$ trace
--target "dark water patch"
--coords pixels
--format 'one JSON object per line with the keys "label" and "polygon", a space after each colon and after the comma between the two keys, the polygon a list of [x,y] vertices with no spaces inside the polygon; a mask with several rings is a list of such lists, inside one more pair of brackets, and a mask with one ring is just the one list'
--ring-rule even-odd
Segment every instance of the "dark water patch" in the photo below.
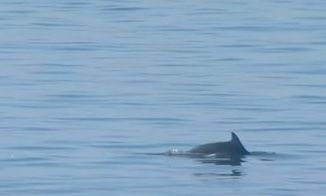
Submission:
{"label": "dark water patch", "polygon": [[230,48],[256,48],[257,46],[258,45],[246,44],[229,44],[225,45],[220,45],[217,47]]}
{"label": "dark water patch", "polygon": [[[170,32],[174,32],[179,33],[185,32],[189,33],[190,32],[194,33],[196,32],[200,32],[200,29],[192,28],[186,28],[182,27],[184,28],[177,26],[162,26],[163,25],[155,27],[162,31]],[[177,49],[172,49],[167,51],[172,52],[189,53],[194,53],[195,55],[196,50],[190,49],[181,49],[175,50]]]}
{"label": "dark water patch", "polygon": [[64,43],[60,44],[54,44],[50,46],[48,46],[50,50],[65,51],[81,51],[79,52],[86,51],[97,51],[102,49],[102,46],[93,44],[77,43]]}
{"label": "dark water patch", "polygon": [[87,80],[82,79],[78,79],[70,78],[71,79],[63,78],[56,78],[54,77],[50,79],[35,79],[34,82],[37,83],[42,86],[43,85],[47,85],[51,84],[56,85],[64,83],[87,83],[88,85],[89,81]]}
{"label": "dark water patch", "polygon": [[41,102],[34,102],[36,103],[31,103],[17,104],[13,104],[7,105],[14,108],[27,109],[34,109],[41,110],[54,108],[67,107],[65,106],[61,106],[57,104],[53,103],[53,105],[45,104]]}
{"label": "dark water patch", "polygon": [[285,147],[296,147],[305,148],[309,148],[318,147],[319,146],[323,148],[324,146],[316,144],[306,143],[303,142],[299,143],[298,142],[294,143],[292,140],[291,143],[278,143],[277,146],[280,147],[284,146]]}
{"label": "dark water patch", "polygon": [[197,15],[199,16],[204,15],[212,15],[221,14],[225,14],[230,12],[230,10],[226,9],[219,8],[215,8],[211,7],[213,8],[198,8],[194,11],[189,15]]}
{"label": "dark water patch", "polygon": [[151,144],[145,145],[139,145],[123,144],[119,144],[108,143],[104,144],[93,144],[88,146],[96,148],[113,149],[141,149],[145,148],[148,149],[162,147],[159,145],[154,144],[150,145]]}
{"label": "dark water patch", "polygon": [[227,31],[246,32],[283,32],[290,31],[294,32],[299,31],[309,31],[308,29],[298,26],[294,27],[286,26],[221,26],[219,27],[215,27],[214,30],[221,31]]}
{"label": "dark water patch", "polygon": [[[246,66],[254,67],[258,69],[256,70],[260,70],[257,68],[264,68],[264,70],[267,70],[267,72],[263,72],[267,74],[266,75],[271,73],[272,72],[268,72],[269,69],[273,71],[272,73],[275,73],[281,72],[285,70],[292,70],[302,65],[298,64],[286,63],[280,62],[274,63],[276,62],[264,62],[262,63],[254,63]],[[284,75],[287,76],[292,77],[289,75]]]}
{"label": "dark water patch", "polygon": [[[47,187],[47,185],[43,185],[43,187],[42,184],[43,183],[37,184],[37,181],[34,186],[28,187],[25,188],[22,184],[18,184],[16,185],[20,187],[13,190],[7,190],[8,195],[9,194],[17,195],[50,195],[67,194],[71,195],[72,194],[76,194],[81,195],[86,191],[84,190],[79,190],[82,189],[86,189],[84,188],[77,189],[69,188],[63,188],[61,187],[65,185],[59,184],[58,186],[62,188],[58,189],[54,187],[56,187],[56,185],[50,184],[52,188]],[[41,185],[41,186],[37,186],[40,185]]]}
{"label": "dark water patch", "polygon": [[212,173],[194,173],[193,175],[197,177],[215,177],[219,179],[222,178],[234,178],[246,176],[247,174],[240,170],[234,169],[233,169],[229,172],[225,172],[227,171],[218,173],[216,172],[217,173],[210,172]]}
{"label": "dark water patch", "polygon": [[[301,184],[305,184],[318,185],[326,185],[326,182],[324,182],[317,180],[309,180],[303,179],[299,179],[297,180],[293,180],[296,182]],[[324,168],[323,169],[324,171]]]}
{"label": "dark water patch", "polygon": [[[314,45],[321,46],[325,46],[326,45],[326,41],[322,40],[323,41],[313,41],[308,44],[310,45]],[[326,19],[325,18],[325,20],[326,20]]]}
{"label": "dark water patch", "polygon": [[[108,166],[117,165],[121,165],[125,164],[126,161],[132,161],[134,166],[140,165],[142,167],[146,167],[153,166],[154,163],[153,162],[146,159],[137,159],[133,157],[116,157],[116,159],[109,160],[103,161],[90,161],[86,163],[93,165],[94,166],[101,166],[104,168]],[[156,164],[156,163],[154,164],[158,166],[161,165],[161,166],[164,164]]]}
{"label": "dark water patch", "polygon": [[[177,73],[171,72],[167,73],[169,72],[158,72],[154,73],[148,73],[138,74],[144,77],[166,77],[170,76],[177,77],[180,75]],[[157,65],[160,66],[160,65],[161,64]]]}
{"label": "dark water patch", "polygon": [[326,102],[326,96],[314,95],[300,95],[296,96],[293,96],[289,98],[300,101],[307,103],[321,103]]}
{"label": "dark water patch", "polygon": [[63,117],[59,118],[55,118],[56,120],[65,121],[81,121],[79,122],[88,121],[109,121],[107,122],[114,121],[143,121],[156,122],[154,121],[161,122],[171,122],[169,123],[176,122],[186,122],[189,120],[179,118],[175,118],[163,117],[162,118],[158,117],[146,117],[142,118],[138,117],[120,117],[122,118],[114,117]]}
{"label": "dark water patch", "polygon": [[[26,49],[30,50],[32,49],[38,51],[44,51],[42,50],[51,51],[74,51],[78,52],[89,51],[96,51],[104,49],[106,46],[102,44],[92,42],[82,41],[77,41],[53,42],[47,41],[49,42],[30,42],[27,44],[17,44],[9,48],[16,49],[14,48],[21,49]],[[55,25],[49,24],[40,24],[38,25],[49,26],[54,26],[55,28]],[[46,63],[44,64],[51,65],[59,65],[61,64],[55,63]],[[71,25],[67,23],[67,26],[71,27]],[[68,63],[63,63],[66,64]]]}
{"label": "dark water patch", "polygon": [[27,16],[32,15],[37,13],[39,12],[35,10],[19,9],[14,9],[10,10],[2,11],[2,14],[11,15],[17,16],[18,15],[22,15],[26,17]]}
{"label": "dark water patch", "polygon": [[251,107],[253,106],[247,107],[235,107],[231,105],[229,106],[224,107],[231,110],[245,111],[262,112],[276,112],[287,111],[287,109],[280,108],[264,107]]}
{"label": "dark water patch", "polygon": [[286,86],[293,87],[302,87],[307,88],[305,87],[310,88],[326,88],[326,84],[291,84]]}
{"label": "dark water patch", "polygon": [[101,135],[100,138],[106,141],[109,139],[115,139],[117,141],[122,142],[121,140],[129,137],[125,135],[116,134],[120,132],[117,130],[113,130],[112,133],[111,133],[108,135]]}
{"label": "dark water patch", "polygon": [[[326,150],[301,150],[302,152],[311,153],[322,155],[320,154],[326,154]],[[320,146],[322,148],[326,148],[324,146]]]}
{"label": "dark water patch", "polygon": [[75,73],[76,72],[70,71],[34,71],[36,72],[32,72],[32,73],[40,75],[59,75],[57,76],[64,75],[71,75]]}
{"label": "dark water patch", "polygon": [[292,196],[298,195],[298,191],[299,192],[296,188],[270,188],[266,190],[266,191],[274,193],[281,196],[283,195],[285,196],[294,195]]}
{"label": "dark water patch", "polygon": [[213,101],[215,102],[211,101],[213,102],[192,102],[176,103],[171,103],[168,105],[183,106],[214,106],[219,107],[217,106],[222,106],[225,104],[220,103]]}
{"label": "dark water patch", "polygon": [[73,106],[75,107],[81,104],[92,105],[94,106],[99,105],[110,105],[115,104],[115,102],[102,98],[91,97],[87,98],[87,94],[85,97],[82,95],[75,95],[77,96],[65,97],[55,97],[47,99],[43,99],[40,103],[46,106],[51,107],[56,107],[56,106],[60,107],[64,105],[67,106]]}
{"label": "dark water patch", "polygon": [[58,68],[78,68],[85,67],[85,65],[77,64],[60,63],[59,63],[43,63],[37,66],[43,67]]}
{"label": "dark water patch", "polygon": [[54,131],[58,131],[58,130],[57,128],[45,127],[28,127],[22,126],[24,127],[19,128],[25,131],[32,132],[47,132],[51,131],[50,132]]}
{"label": "dark water patch", "polygon": [[[21,127],[15,126],[0,126],[0,130],[3,131],[10,131],[11,132],[20,131],[23,129]],[[17,118],[18,119],[14,118],[16,119],[10,119],[13,120],[21,120],[23,119]]]}
{"label": "dark water patch", "polygon": [[186,63],[179,64],[175,63],[162,63],[157,66],[163,67],[167,67],[169,68],[169,67],[173,68],[174,67],[176,68],[179,67],[181,68],[186,67],[184,68],[189,67],[195,67],[199,65],[190,64]]}
{"label": "dark water patch", "polygon": [[20,164],[32,163],[47,162],[51,159],[47,158],[39,157],[14,157],[14,156],[10,158],[1,159],[1,162],[14,163],[22,163]]}
{"label": "dark water patch", "polygon": [[[62,99],[66,100],[67,99],[86,99],[90,101],[98,100],[102,100],[102,98],[106,98],[106,96],[96,95],[86,94],[86,92],[82,92],[83,91],[79,92],[73,92],[58,94],[49,94],[45,96],[52,98],[57,98],[61,100]],[[52,101],[51,99],[50,101]]]}
{"label": "dark water patch", "polygon": [[125,83],[138,84],[146,84],[150,85],[155,84],[163,84],[163,83],[162,81],[158,81],[153,79],[134,79],[132,80],[128,80],[124,81]]}
{"label": "dark water patch", "polygon": [[71,24],[72,23],[57,22],[51,21],[53,22],[35,22],[30,25],[33,27],[41,28],[43,27],[52,28],[67,27],[71,28],[72,27],[81,27],[81,25]]}
{"label": "dark water patch", "polygon": [[315,126],[325,126],[326,124],[326,122],[322,121],[316,121],[310,120],[312,121],[301,120],[303,121],[297,120],[290,120],[292,119],[284,120],[264,120],[246,119],[241,119],[237,120],[229,119],[226,118],[225,120],[221,121],[215,121],[218,122],[222,122],[220,123],[227,122],[244,122],[248,124],[257,125],[264,125],[277,126],[281,125],[285,127],[298,126],[307,127],[307,128]]}
{"label": "dark water patch", "polygon": [[[182,143],[175,144],[177,143],[166,143],[146,144],[142,144],[132,145],[128,143],[118,142],[114,142],[106,141],[104,142],[94,143],[88,146],[98,148],[105,148],[114,149],[118,148],[121,149],[140,149],[145,150],[149,152],[153,151],[153,149],[166,149],[162,151],[167,151],[167,149],[171,149],[171,147],[176,146],[183,148],[188,148],[192,145],[188,144]],[[142,153],[132,152],[133,154],[134,155],[138,157],[138,155],[148,155],[148,153]],[[160,154],[163,152],[154,152]]]}
{"label": "dark water patch", "polygon": [[141,7],[126,7],[110,6],[105,6],[107,7],[103,7],[99,10],[103,11],[122,12],[127,12],[127,13],[139,11],[143,11],[150,10],[149,8]]}
{"label": "dark water patch", "polygon": [[34,179],[24,179],[18,182],[18,181],[11,180],[3,181],[1,182],[0,187],[4,189],[4,190],[8,189],[7,190],[12,188],[17,189],[23,189],[25,187],[43,186],[56,185],[58,185],[58,183],[52,182],[46,182],[47,179],[36,179],[32,178]]}
{"label": "dark water patch", "polygon": [[[189,87],[214,87],[221,86],[221,85],[209,83],[208,82],[206,83],[201,83],[197,82],[199,83],[172,83],[170,84],[174,86]],[[197,92],[196,90],[195,92]]]}
{"label": "dark water patch", "polygon": [[306,52],[310,52],[316,50],[312,48],[302,47],[281,47],[275,48],[275,47],[273,48],[259,48],[258,47],[257,52],[272,53],[283,53],[288,52],[286,53],[296,52],[294,53],[303,52],[301,53]]}
{"label": "dark water patch", "polygon": [[53,168],[54,167],[67,167],[67,164],[58,163],[54,162],[37,162],[33,163],[28,163],[18,164],[19,166],[30,167],[34,167],[38,168],[43,167],[47,168],[49,167]]}
{"label": "dark water patch", "polygon": [[72,147],[49,146],[14,146],[12,147],[8,147],[6,148],[14,150],[29,151],[65,151],[70,150],[68,151],[75,150],[77,149]]}
{"label": "dark water patch", "polygon": [[[296,10],[304,12],[311,12],[320,13],[324,13],[324,11],[323,6],[325,5],[322,5],[318,6],[314,6],[316,7],[311,6],[307,6],[294,8]],[[321,26],[323,26],[322,24]]]}
{"label": "dark water patch", "polygon": [[[108,46],[97,43],[89,42],[26,42],[22,43],[13,43],[15,44],[10,43],[2,46],[0,46],[0,49],[2,49],[6,51],[10,50],[12,54],[16,54],[18,52],[23,50],[36,51],[65,51],[78,52],[89,51],[87,52],[93,51],[97,51],[102,50],[107,47],[111,47],[112,46]],[[17,58],[13,58],[13,60],[17,60]],[[71,27],[72,26],[67,24],[67,26]],[[51,64],[53,63],[48,63]]]}
{"label": "dark water patch", "polygon": [[229,165],[232,166],[240,166],[245,162],[243,159],[239,158],[210,158],[208,159],[199,159],[195,160],[197,161],[204,164],[213,164],[219,166]]}
{"label": "dark water patch", "polygon": [[[93,143],[90,141],[83,141],[72,139],[57,139],[53,138],[55,139],[47,140],[45,143],[49,144],[49,146],[53,146],[55,147],[59,146],[64,148],[68,148],[70,150],[76,150],[81,147],[88,147],[90,143]],[[69,154],[68,157],[67,157],[63,155],[62,154],[62,158],[69,158]]]}
{"label": "dark water patch", "polygon": [[13,80],[11,81],[7,81],[8,86],[9,85],[12,85],[18,87],[27,87],[36,86],[36,85],[35,81],[21,81]]}
{"label": "dark water patch", "polygon": [[308,70],[302,70],[290,71],[290,73],[304,75],[325,75],[326,73],[326,69],[322,68],[318,69],[312,68]]}
{"label": "dark water patch", "polygon": [[[312,130],[311,128],[309,129],[306,127],[297,127],[294,126],[290,127],[266,127],[254,128],[256,127],[250,128],[243,128],[240,130],[244,131],[261,132],[271,132],[275,131],[280,132],[288,132],[303,131],[307,131]],[[322,129],[324,128],[318,127],[314,127],[313,130],[318,129]]]}
{"label": "dark water patch", "polygon": [[262,123],[250,120],[229,120],[225,119],[227,120],[216,120],[212,123],[219,125],[244,125],[253,124],[255,125],[260,124],[264,125],[269,123]]}
{"label": "dark water patch", "polygon": [[[275,81],[276,80],[284,81],[285,82],[289,80],[294,79],[294,77],[288,76],[277,76],[263,75],[264,76],[259,76],[259,78],[264,79],[270,79]],[[287,84],[286,84],[282,84],[286,86],[292,86]]]}
{"label": "dark water patch", "polygon": [[135,23],[139,23],[143,22],[143,20],[137,19],[114,19],[113,21],[116,23],[126,23],[130,24]]}
{"label": "dark water patch", "polygon": [[133,102],[129,101],[130,102],[124,101],[109,101],[111,102],[107,102],[106,105],[123,106],[132,106],[136,107],[139,106],[137,107],[153,106],[157,105],[158,104],[150,103],[142,103],[141,101],[137,102]]}
{"label": "dark water patch", "polygon": [[320,21],[325,21],[326,19],[326,17],[324,16],[299,16],[301,17],[297,17],[297,19],[302,20],[306,20],[317,21],[315,22]]}
{"label": "dark water patch", "polygon": [[[237,94],[227,93],[223,93],[207,92],[199,92],[198,95],[200,96],[214,98],[232,98],[238,96]],[[213,85],[212,87],[214,87]]]}
{"label": "dark water patch", "polygon": [[[201,51],[197,50],[199,49],[194,49],[192,48],[190,49],[172,49],[164,50],[163,52],[173,53],[177,53],[181,55],[194,54],[199,55],[201,53],[205,53]],[[197,66],[199,66],[198,64]]]}
{"label": "dark water patch", "polygon": [[74,2],[65,2],[64,5],[61,6],[62,9],[66,9],[67,11],[71,11],[71,9],[79,9],[88,8],[92,8],[92,4],[89,2],[76,1]]}
{"label": "dark water patch", "polygon": [[235,58],[221,58],[215,59],[215,61],[224,62],[240,62],[245,60],[243,58],[239,58],[233,57]]}

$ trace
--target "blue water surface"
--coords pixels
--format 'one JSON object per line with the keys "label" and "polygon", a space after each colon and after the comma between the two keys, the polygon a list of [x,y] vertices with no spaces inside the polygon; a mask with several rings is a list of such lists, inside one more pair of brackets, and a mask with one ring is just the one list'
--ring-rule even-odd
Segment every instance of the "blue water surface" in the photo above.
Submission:
{"label": "blue water surface", "polygon": [[[0,12],[0,194],[8,196],[67,195],[85,196],[94,195],[229,195],[324,195],[326,191],[326,55],[326,1],[256,0],[243,1],[237,0],[206,0],[198,1],[176,0],[157,1],[143,0],[108,1],[102,0],[56,0],[1,0]],[[247,156],[240,165],[218,165],[184,157],[153,156],[146,153],[164,152],[173,148],[185,150],[202,143],[229,140],[231,131],[235,131],[249,151],[264,151],[269,156]]]}

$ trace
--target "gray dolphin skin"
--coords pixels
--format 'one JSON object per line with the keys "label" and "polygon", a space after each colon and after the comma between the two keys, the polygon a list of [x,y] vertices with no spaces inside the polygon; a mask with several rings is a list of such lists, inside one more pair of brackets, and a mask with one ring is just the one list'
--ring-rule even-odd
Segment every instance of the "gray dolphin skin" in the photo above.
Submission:
{"label": "gray dolphin skin", "polygon": [[223,142],[211,143],[200,145],[186,152],[189,152],[187,153],[202,154],[207,154],[205,155],[212,154],[234,157],[240,157],[246,155],[250,155],[250,154],[245,148],[238,137],[234,132],[231,133],[232,137],[230,141]]}
{"label": "gray dolphin skin", "polygon": [[236,134],[233,131],[231,135],[232,136],[230,141],[211,143],[200,145],[191,149],[187,151],[181,151],[177,149],[173,149],[166,152],[160,153],[145,153],[151,155],[156,155],[179,156],[192,158],[196,158],[199,161],[203,163],[212,163],[218,165],[241,165],[242,162],[246,162],[242,159],[246,155],[250,155],[256,153],[247,151]]}

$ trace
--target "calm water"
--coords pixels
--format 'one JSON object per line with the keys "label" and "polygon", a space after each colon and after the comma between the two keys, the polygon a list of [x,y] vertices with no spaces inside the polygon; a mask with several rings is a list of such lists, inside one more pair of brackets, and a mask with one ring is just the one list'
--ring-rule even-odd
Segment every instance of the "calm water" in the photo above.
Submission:
{"label": "calm water", "polygon": [[[99,0],[89,1],[83,0],[59,1],[41,0],[2,0],[0,8],[0,111],[0,195],[86,195],[240,195],[324,195],[326,191],[326,55],[326,2],[321,0],[311,1],[272,0],[226,1],[205,0],[201,1],[172,0],[160,1],[141,0],[111,1]],[[218,165],[184,157],[150,156],[144,153],[163,152],[173,148],[185,150],[202,143],[229,140],[231,130],[235,131],[249,150],[276,153],[269,157],[259,156],[246,157],[240,166]]]}

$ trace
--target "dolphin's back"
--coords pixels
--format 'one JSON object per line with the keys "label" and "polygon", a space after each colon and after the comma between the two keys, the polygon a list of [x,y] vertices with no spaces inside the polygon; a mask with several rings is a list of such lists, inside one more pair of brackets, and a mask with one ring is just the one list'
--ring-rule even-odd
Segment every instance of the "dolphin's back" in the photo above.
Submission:
{"label": "dolphin's back", "polygon": [[230,142],[219,142],[217,143],[211,143],[200,145],[194,148],[189,151],[191,153],[211,154],[230,154],[231,149],[230,148]]}
{"label": "dolphin's back", "polygon": [[224,142],[211,143],[200,145],[188,151],[190,153],[210,154],[217,154],[222,155],[237,156],[248,155],[250,154],[245,148],[235,133],[232,132],[232,138],[230,141]]}

